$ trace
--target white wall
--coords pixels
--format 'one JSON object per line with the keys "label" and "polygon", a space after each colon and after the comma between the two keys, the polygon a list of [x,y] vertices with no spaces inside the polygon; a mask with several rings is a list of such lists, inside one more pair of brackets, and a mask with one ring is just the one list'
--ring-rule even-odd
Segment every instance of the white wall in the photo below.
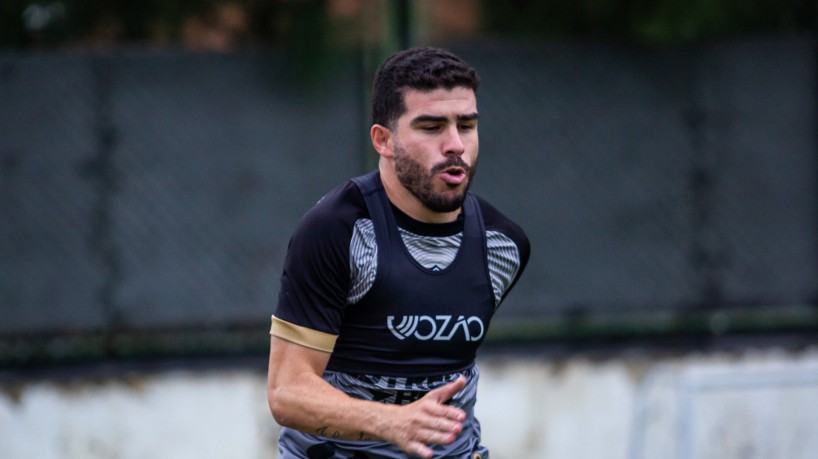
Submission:
{"label": "white wall", "polygon": [[[635,355],[598,361],[579,356],[554,361],[543,357],[505,354],[481,357],[482,377],[477,412],[483,425],[484,441],[492,450],[492,459],[815,459],[818,452],[818,347],[798,352],[772,350],[662,357]],[[124,375],[100,380],[77,378],[59,381],[0,382],[0,459],[189,458],[274,458],[277,428],[267,410],[264,372],[259,370],[206,370]]]}
{"label": "white wall", "polygon": [[594,361],[579,357],[559,362],[520,358],[493,358],[485,361],[478,411],[484,430],[484,442],[491,448],[493,459],[533,458],[556,459],[811,459],[818,457],[818,349],[794,353],[772,350],[685,356],[658,359],[647,356],[634,356],[614,360]]}

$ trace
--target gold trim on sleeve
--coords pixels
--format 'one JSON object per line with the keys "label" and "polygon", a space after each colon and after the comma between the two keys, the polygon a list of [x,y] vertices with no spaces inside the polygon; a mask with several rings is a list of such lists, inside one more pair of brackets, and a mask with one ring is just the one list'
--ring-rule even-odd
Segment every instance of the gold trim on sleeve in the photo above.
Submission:
{"label": "gold trim on sleeve", "polygon": [[332,353],[338,336],[294,324],[272,316],[270,334],[279,338],[313,349],[325,352]]}

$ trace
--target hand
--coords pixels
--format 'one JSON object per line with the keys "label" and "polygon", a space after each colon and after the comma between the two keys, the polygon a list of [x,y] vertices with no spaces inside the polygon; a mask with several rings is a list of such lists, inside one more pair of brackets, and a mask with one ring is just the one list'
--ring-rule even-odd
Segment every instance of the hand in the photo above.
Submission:
{"label": "hand", "polygon": [[452,443],[462,431],[462,423],[466,418],[465,412],[458,408],[444,404],[466,386],[466,378],[461,376],[456,380],[429,392],[423,397],[412,403],[397,407],[390,420],[390,429],[386,436],[387,440],[395,444],[410,454],[426,458],[431,458],[434,451],[427,445]]}

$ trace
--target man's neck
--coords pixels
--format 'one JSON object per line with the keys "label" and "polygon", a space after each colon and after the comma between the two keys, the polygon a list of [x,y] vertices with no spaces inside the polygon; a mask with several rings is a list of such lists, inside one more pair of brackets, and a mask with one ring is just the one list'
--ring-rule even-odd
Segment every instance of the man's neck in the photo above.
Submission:
{"label": "man's neck", "polygon": [[464,223],[463,215],[460,213],[455,221],[446,223],[427,223],[416,220],[403,212],[393,204],[391,206],[394,217],[398,227],[417,235],[435,237],[443,237],[455,235],[463,231]]}

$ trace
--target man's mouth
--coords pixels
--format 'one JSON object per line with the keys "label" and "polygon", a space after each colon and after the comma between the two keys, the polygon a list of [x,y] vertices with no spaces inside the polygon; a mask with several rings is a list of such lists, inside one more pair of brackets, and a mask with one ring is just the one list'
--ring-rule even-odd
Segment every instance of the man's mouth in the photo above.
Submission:
{"label": "man's mouth", "polygon": [[449,185],[458,185],[464,182],[467,176],[466,172],[463,168],[457,167],[450,167],[443,170],[441,174],[442,179]]}

